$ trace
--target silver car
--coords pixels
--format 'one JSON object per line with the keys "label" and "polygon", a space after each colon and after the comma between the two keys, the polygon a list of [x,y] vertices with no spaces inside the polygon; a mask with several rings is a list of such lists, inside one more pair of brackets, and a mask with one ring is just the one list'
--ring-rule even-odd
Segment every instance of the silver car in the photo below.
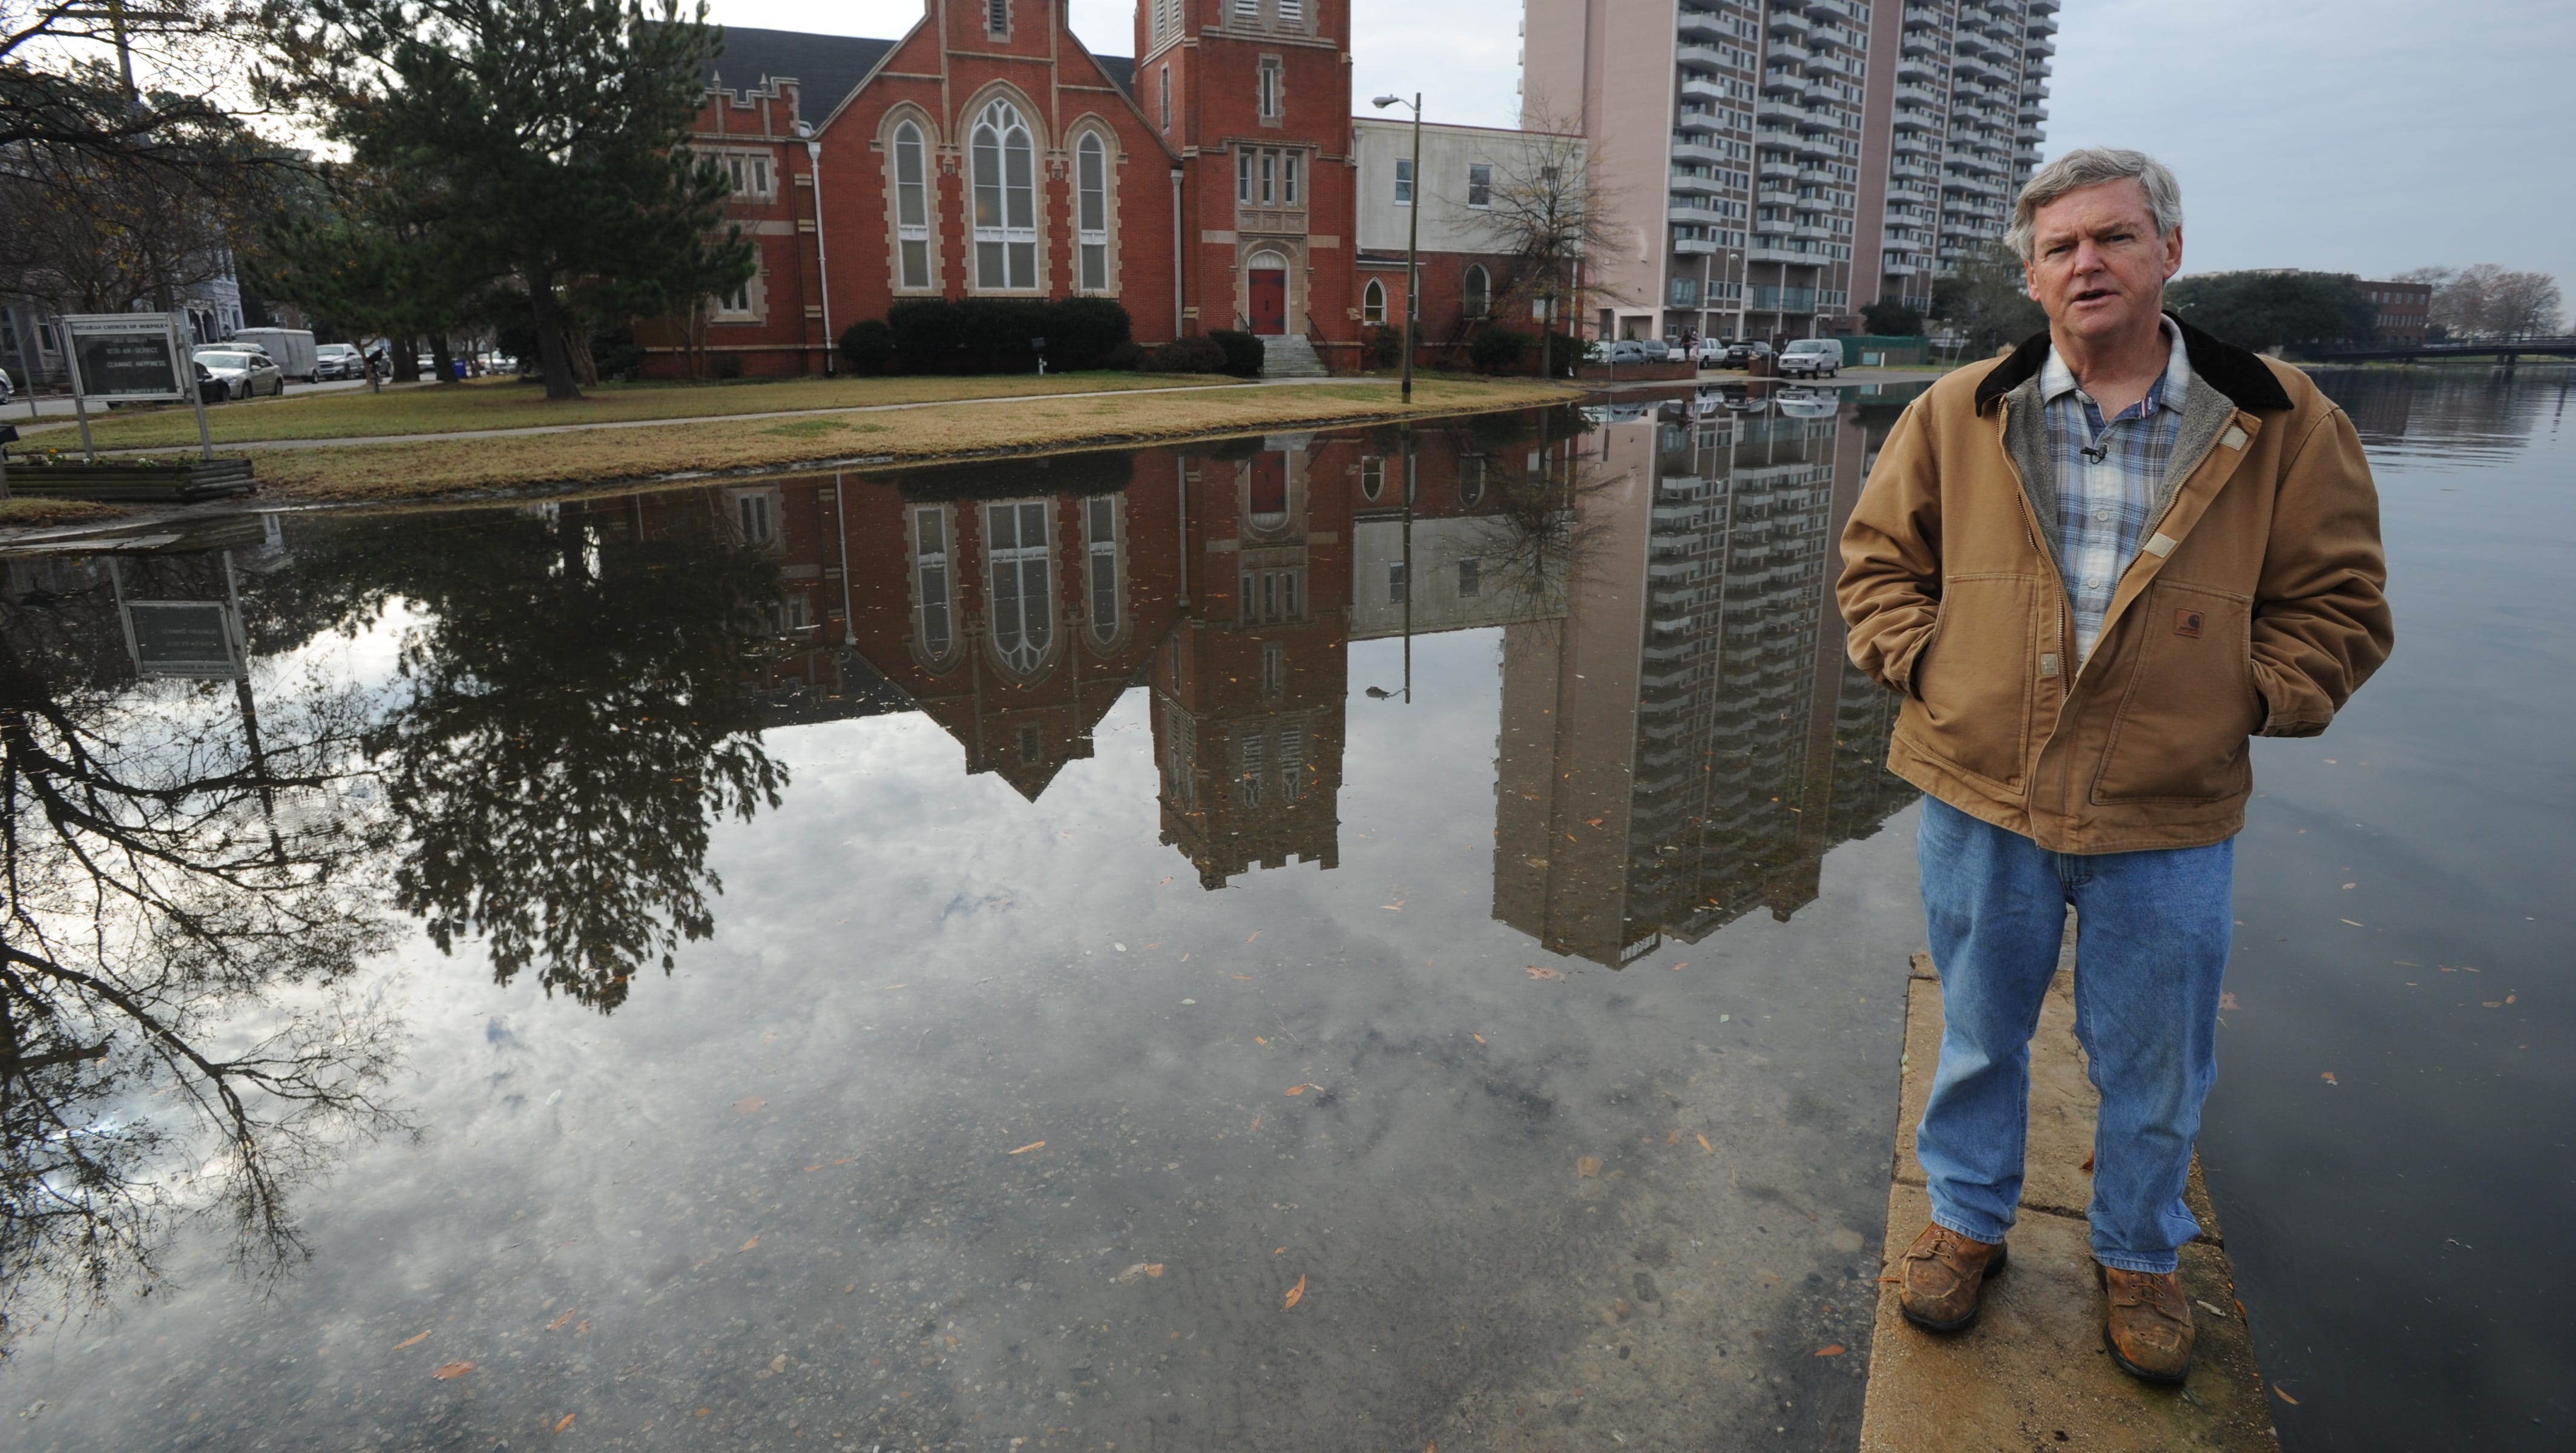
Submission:
{"label": "silver car", "polygon": [[221,398],[246,399],[265,395],[273,397],[283,395],[286,380],[283,371],[262,351],[236,351],[208,348],[196,350],[195,360],[222,388]]}

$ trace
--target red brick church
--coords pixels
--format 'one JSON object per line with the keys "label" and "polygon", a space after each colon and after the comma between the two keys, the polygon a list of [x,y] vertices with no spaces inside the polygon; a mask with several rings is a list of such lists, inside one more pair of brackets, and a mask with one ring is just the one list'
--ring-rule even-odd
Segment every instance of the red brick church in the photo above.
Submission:
{"label": "red brick church", "polygon": [[1311,341],[1330,367],[1353,367],[1363,326],[1355,284],[1355,189],[1348,0],[1139,0],[1133,58],[1094,56],[1068,26],[1069,0],[925,0],[924,19],[895,41],[731,28],[710,73],[693,144],[727,168],[736,194],[728,213],[758,240],[759,273],[688,326],[642,329],[656,373],[821,374],[840,332],[906,298],[1102,296],[1124,305],[1140,343],[1223,328]]}

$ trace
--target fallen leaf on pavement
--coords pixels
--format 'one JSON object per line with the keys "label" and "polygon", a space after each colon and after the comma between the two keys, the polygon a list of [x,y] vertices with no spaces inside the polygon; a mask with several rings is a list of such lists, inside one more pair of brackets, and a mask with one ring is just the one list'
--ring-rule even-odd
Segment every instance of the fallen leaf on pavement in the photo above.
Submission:
{"label": "fallen leaf on pavement", "polygon": [[1706,1134],[1702,1133],[1694,1135],[1705,1151],[1714,1154],[1714,1149]]}
{"label": "fallen leaf on pavement", "polygon": [[1605,819],[1597,817],[1585,820],[1585,825],[1598,828],[1604,824]]}
{"label": "fallen leaf on pavement", "polygon": [[2321,1077],[2325,1082],[2331,1085],[2340,1084],[2333,1071],[2322,1072]]}
{"label": "fallen leaf on pavement", "polygon": [[1565,975],[1559,970],[1538,966],[1528,966],[1525,971],[1532,979],[1544,981],[1562,979]]}
{"label": "fallen leaf on pavement", "polygon": [[574,1424],[577,1414],[567,1413],[554,1427],[554,1432],[559,1434],[565,1432]]}
{"label": "fallen leaf on pavement", "polygon": [[1256,1116],[1247,1133],[1251,1131],[1257,1131],[1262,1122],[1262,1117]]}
{"label": "fallen leaf on pavement", "polygon": [[2241,1008],[2236,997],[2232,992],[2222,992],[2219,1007],[2223,1010],[2235,1010]]}
{"label": "fallen leaf on pavement", "polygon": [[558,1330],[572,1322],[577,1315],[577,1310],[569,1309],[546,1326],[548,1331]]}
{"label": "fallen leaf on pavement", "polygon": [[1113,1277],[1113,1282],[1119,1284],[1130,1284],[1144,1277],[1148,1271],[1148,1264],[1138,1263],[1130,1266]]}
{"label": "fallen leaf on pavement", "polygon": [[1249,943],[1257,939],[1260,931],[1256,930],[1252,934],[1248,936],[1246,942]]}
{"label": "fallen leaf on pavement", "polygon": [[2289,1405],[2298,1405],[2299,1400],[2282,1390],[2276,1382],[2271,1389]]}
{"label": "fallen leaf on pavement", "polygon": [[1473,1034],[1471,1031],[1471,1035],[1480,1045],[1488,1043],[1481,1034]]}
{"label": "fallen leaf on pavement", "polygon": [[1848,1349],[1842,1344],[1836,1343],[1827,1345],[1816,1350],[1813,1355],[1817,1357],[1830,1357],[1843,1355]]}
{"label": "fallen leaf on pavement", "polygon": [[1022,1146],[1006,1153],[1014,1156],[1042,1148],[1048,1143],[1042,1140]]}
{"label": "fallen leaf on pavement", "polygon": [[1309,1089],[1323,1091],[1325,1087],[1309,1082],[1292,1087],[1285,1091],[1285,1096],[1292,1097],[1299,1096]]}
{"label": "fallen leaf on pavement", "polygon": [[735,1102],[732,1107],[738,1114],[749,1115],[757,1112],[765,1107],[765,1101],[761,1096],[754,1095],[745,1097]]}
{"label": "fallen leaf on pavement", "polygon": [[1302,1273],[1296,1284],[1287,1292],[1283,1305],[1283,1310],[1292,1309],[1301,1301],[1304,1294],[1307,1277]]}
{"label": "fallen leaf on pavement", "polygon": [[756,1248],[760,1240],[760,1236],[756,1234],[745,1242],[739,1250],[741,1252],[747,1252]]}
{"label": "fallen leaf on pavement", "polygon": [[432,1372],[431,1376],[437,1380],[453,1380],[476,1370],[477,1364],[471,1361],[455,1361],[443,1365]]}
{"label": "fallen leaf on pavement", "polygon": [[397,1344],[395,1350],[399,1350],[411,1347],[428,1338],[434,1329],[429,1329],[421,1332]]}
{"label": "fallen leaf on pavement", "polygon": [[1603,1164],[1598,1157],[1583,1156],[1578,1158],[1577,1165],[1578,1176],[1585,1178],[1598,1177]]}

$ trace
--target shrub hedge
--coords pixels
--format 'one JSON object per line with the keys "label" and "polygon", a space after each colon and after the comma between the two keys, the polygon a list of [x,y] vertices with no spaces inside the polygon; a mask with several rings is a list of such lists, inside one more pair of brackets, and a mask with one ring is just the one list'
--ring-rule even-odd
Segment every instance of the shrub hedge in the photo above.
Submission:
{"label": "shrub hedge", "polygon": [[1233,330],[1211,330],[1206,336],[1224,352],[1223,372],[1240,377],[1258,377],[1261,373],[1265,355],[1261,340],[1251,333]]}
{"label": "shrub hedge", "polygon": [[[902,372],[979,373],[1035,371],[1039,358],[1038,339],[1051,370],[1104,368],[1133,337],[1129,315],[1120,304],[1106,299],[1079,297],[1047,301],[985,298],[904,300],[891,305],[883,325],[891,345],[890,364]],[[862,325],[856,324],[844,338],[845,355]]]}

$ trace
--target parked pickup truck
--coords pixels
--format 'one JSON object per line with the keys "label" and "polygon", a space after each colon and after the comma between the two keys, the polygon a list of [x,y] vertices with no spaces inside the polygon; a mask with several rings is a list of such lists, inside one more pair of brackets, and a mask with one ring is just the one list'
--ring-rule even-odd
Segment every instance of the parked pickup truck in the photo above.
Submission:
{"label": "parked pickup truck", "polygon": [[1777,372],[1784,377],[1831,377],[1837,375],[1844,362],[1841,340],[1828,338],[1792,340],[1777,358]]}

